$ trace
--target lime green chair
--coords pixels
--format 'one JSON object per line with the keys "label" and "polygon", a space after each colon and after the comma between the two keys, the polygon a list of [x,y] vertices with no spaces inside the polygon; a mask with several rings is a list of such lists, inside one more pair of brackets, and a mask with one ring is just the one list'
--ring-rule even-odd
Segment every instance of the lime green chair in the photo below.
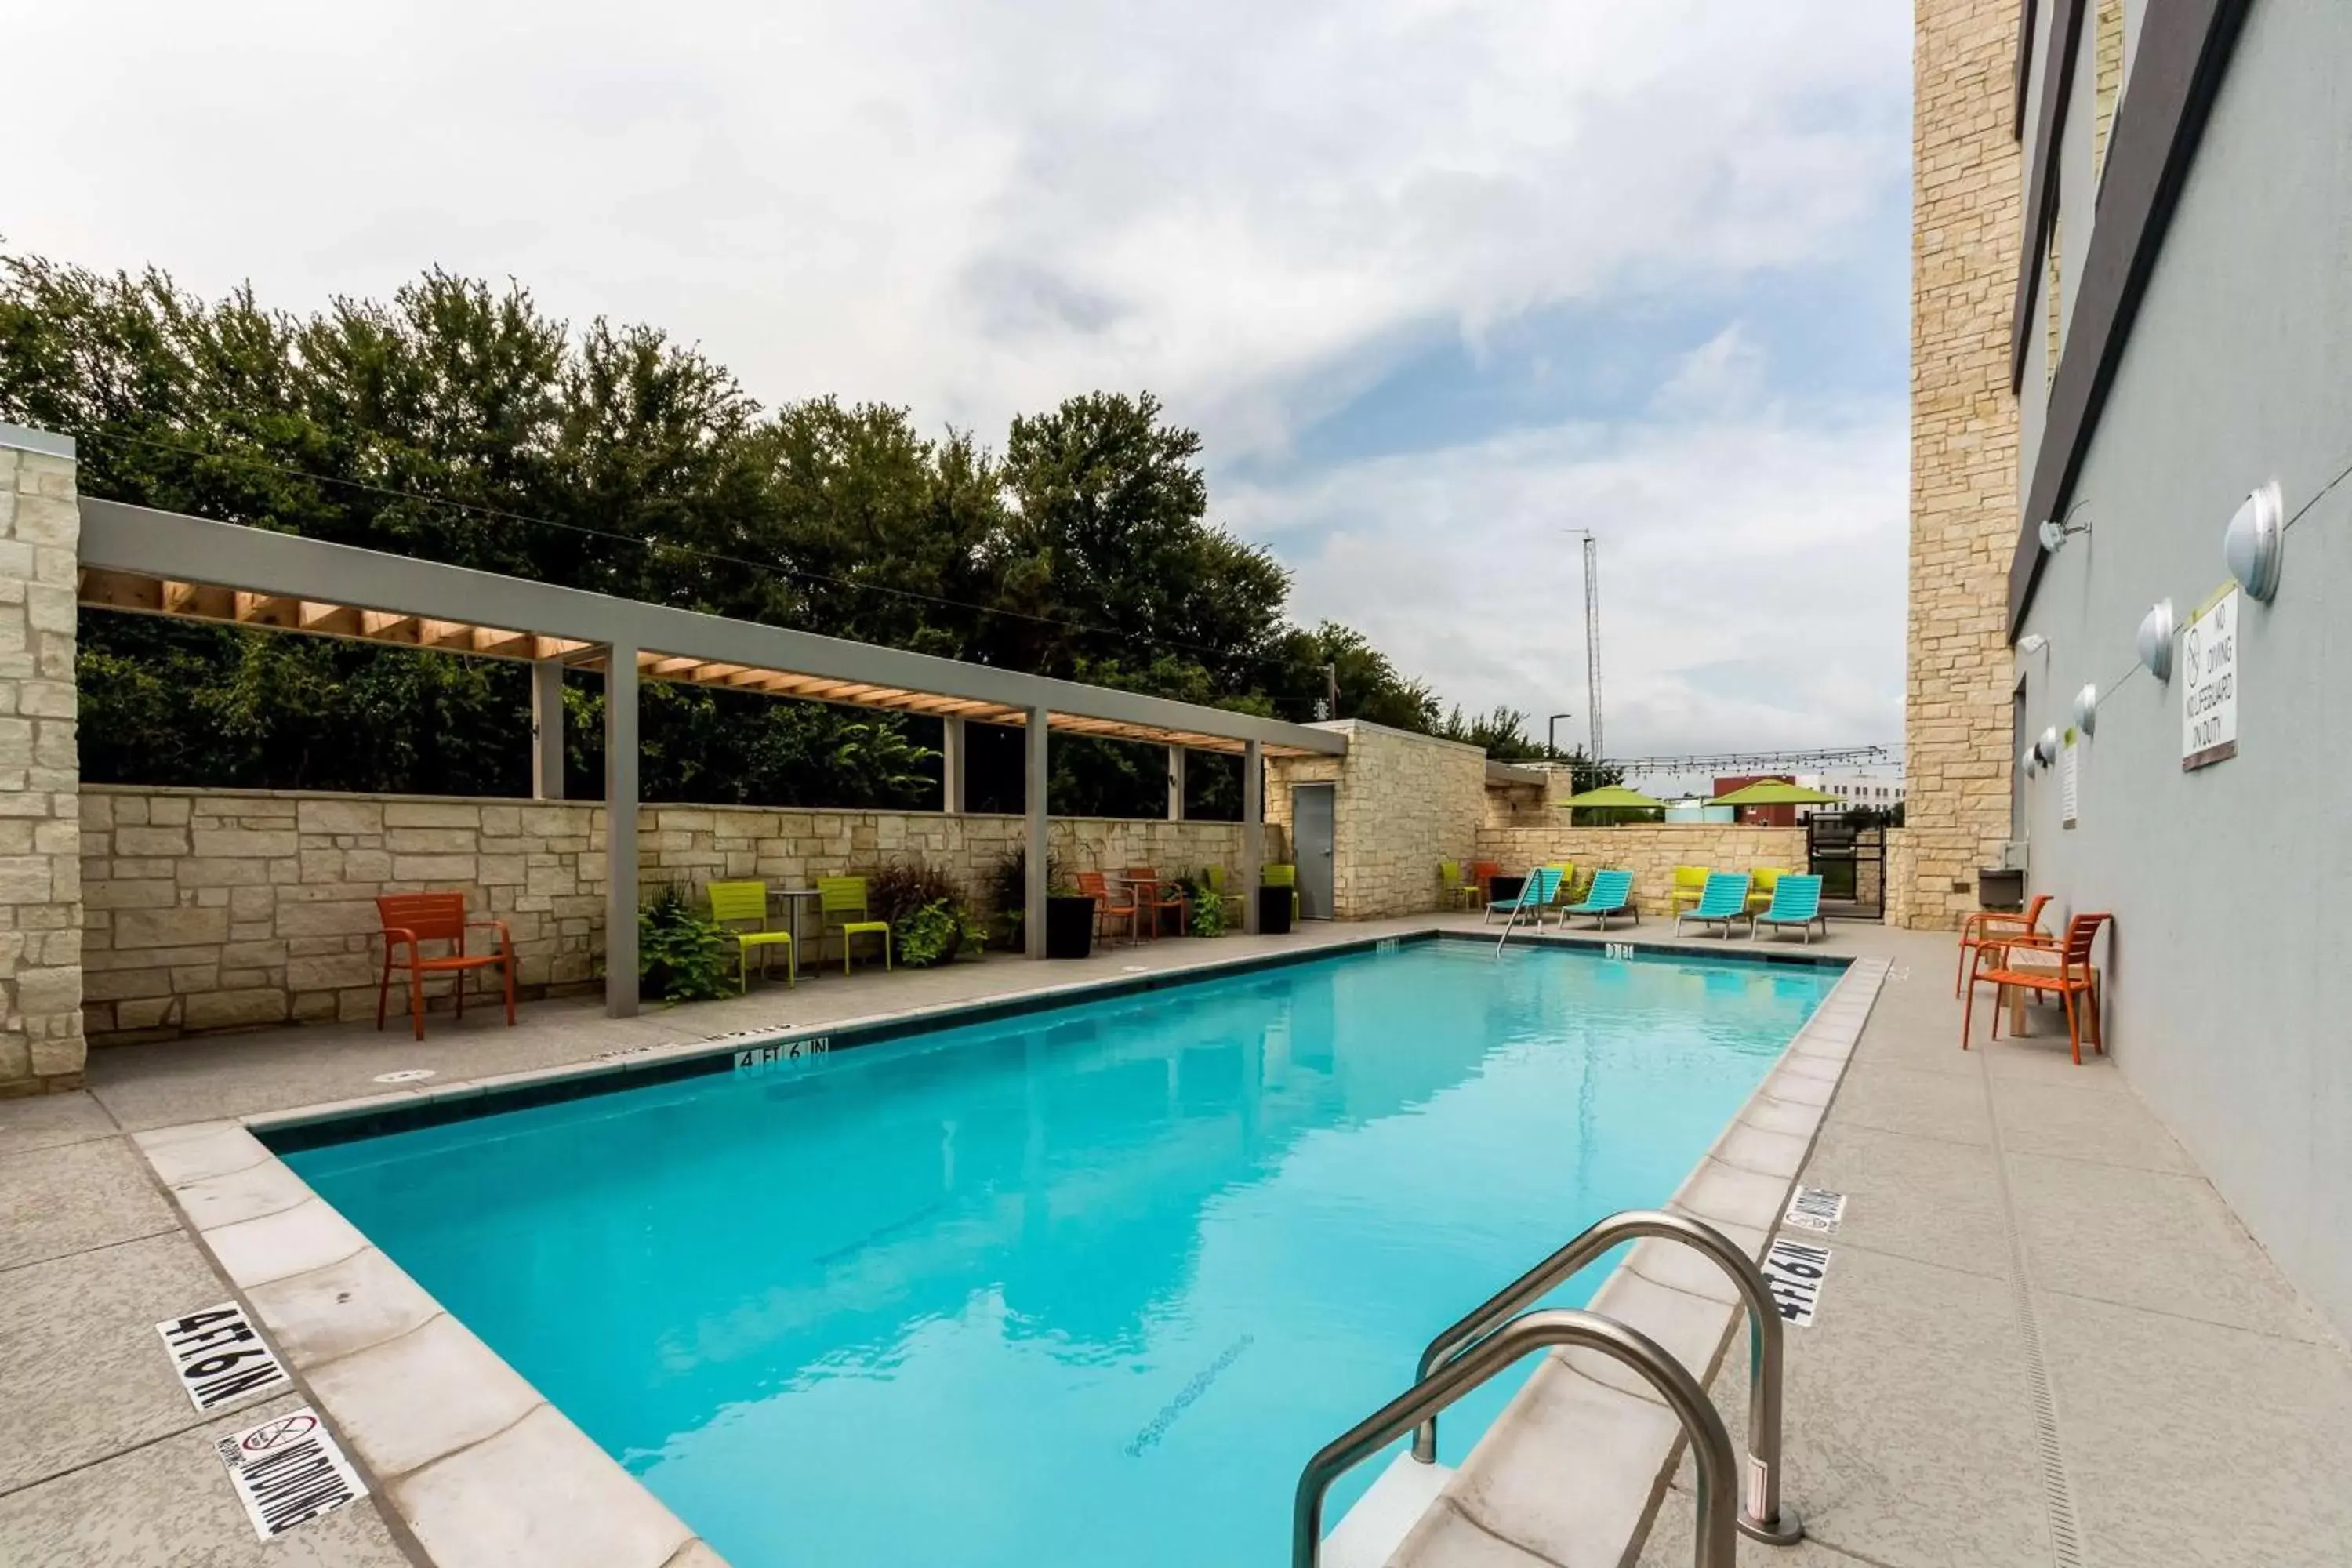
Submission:
{"label": "lime green chair", "polygon": [[1265,864],[1262,869],[1262,884],[1267,887],[1286,887],[1292,890],[1294,922],[1302,917],[1303,902],[1297,885],[1297,868],[1294,863]]}
{"label": "lime green chair", "polygon": [[866,879],[861,877],[821,877],[816,879],[820,909],[820,943],[826,932],[838,931],[842,939],[845,976],[850,973],[853,939],[857,935],[873,934],[880,937],[887,972],[891,968],[891,931],[888,922],[869,918]]}
{"label": "lime green chair", "polygon": [[1748,905],[1752,913],[1760,911],[1771,906],[1775,886],[1782,877],[1792,874],[1784,868],[1759,868],[1751,871],[1751,890]]}
{"label": "lime green chair", "polygon": [[1479,896],[1479,889],[1466,879],[1461,862],[1448,860],[1438,863],[1442,887],[1442,902],[1447,907],[1459,909],[1474,906]]}
{"label": "lime green chair", "polygon": [[766,882],[759,880],[712,881],[707,888],[713,919],[722,929],[743,922],[756,922],[756,929],[745,931],[728,930],[726,933],[737,942],[739,951],[739,994],[748,990],[748,954],[753,948],[761,951],[764,977],[767,950],[780,945],[785,950],[788,963],[788,986],[796,987],[796,955],[791,932],[768,930],[768,898]]}
{"label": "lime green chair", "polygon": [[1704,867],[1677,866],[1674,868],[1670,897],[1670,913],[1678,913],[1686,905],[1696,905],[1703,900],[1711,872]]}

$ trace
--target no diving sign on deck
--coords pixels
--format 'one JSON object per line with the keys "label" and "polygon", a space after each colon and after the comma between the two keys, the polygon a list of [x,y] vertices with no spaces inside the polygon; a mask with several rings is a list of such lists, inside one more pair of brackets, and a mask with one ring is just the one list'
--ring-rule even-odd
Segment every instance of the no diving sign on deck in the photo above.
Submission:
{"label": "no diving sign on deck", "polygon": [[216,1447],[246,1512],[260,1539],[268,1541],[306,1521],[341,1508],[365,1495],[366,1488],[315,1412],[305,1407],[219,1439]]}

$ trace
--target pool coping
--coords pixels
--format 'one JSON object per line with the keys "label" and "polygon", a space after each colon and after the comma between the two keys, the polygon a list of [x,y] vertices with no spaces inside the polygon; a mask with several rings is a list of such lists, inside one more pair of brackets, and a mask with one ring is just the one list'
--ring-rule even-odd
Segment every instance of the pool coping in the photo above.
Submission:
{"label": "pool coping", "polygon": [[[620,1048],[593,1060],[135,1133],[131,1136],[205,1249],[229,1279],[311,1401],[436,1564],[521,1560],[559,1561],[589,1568],[708,1568],[725,1560],[279,1159],[279,1150],[355,1138],[738,1069],[737,1053],[824,1037],[845,1047],[1428,940],[1493,941],[1479,931],[1434,927],[1191,965],[1180,970],[1090,979],[991,1000],[941,1004],[796,1029],[751,1029],[660,1046]],[[1864,965],[1885,961],[1712,943],[1631,942],[1620,935],[1516,931],[1510,945],[1582,947],[1626,941],[1629,957],[1723,959],[1846,966],[1846,972],[1773,1068],[1776,1075]]]}
{"label": "pool coping", "polygon": [[[1595,1352],[1550,1351],[1385,1562],[1392,1568],[1431,1568],[1468,1560],[1499,1568],[1563,1568],[1630,1561],[1666,1496],[1685,1444],[1680,1426],[1660,1398],[1630,1370]],[[1708,1222],[1760,1261],[1772,1239],[1893,963],[1885,957],[1855,957],[1665,1206]],[[1647,1333],[1709,1388],[1745,1313],[1738,1290],[1717,1267],[1690,1248],[1658,1237],[1638,1240],[1594,1293],[1588,1308]],[[1745,1410],[1720,1411],[1744,1463]],[[1801,1516],[1804,1499],[1789,1496],[1784,1502]]]}

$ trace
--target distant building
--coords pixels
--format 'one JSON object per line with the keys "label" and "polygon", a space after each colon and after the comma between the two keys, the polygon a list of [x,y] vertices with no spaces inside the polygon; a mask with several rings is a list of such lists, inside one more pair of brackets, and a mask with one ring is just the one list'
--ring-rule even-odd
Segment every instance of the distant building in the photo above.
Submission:
{"label": "distant building", "polygon": [[1798,784],[1839,796],[1844,804],[1842,807],[1812,806],[1799,808],[1797,815],[1800,820],[1818,811],[1861,808],[1890,812],[1905,801],[1905,784],[1902,777],[1858,773],[1828,773],[1797,775]]}

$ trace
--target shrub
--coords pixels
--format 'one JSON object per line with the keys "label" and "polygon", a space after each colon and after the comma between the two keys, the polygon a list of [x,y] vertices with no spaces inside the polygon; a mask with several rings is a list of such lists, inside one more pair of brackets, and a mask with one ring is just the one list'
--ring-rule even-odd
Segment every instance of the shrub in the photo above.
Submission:
{"label": "shrub", "polygon": [[977,953],[984,942],[985,930],[969,910],[952,900],[943,899],[931,901],[908,912],[893,923],[898,963],[908,967],[927,967],[950,961],[968,948]]}
{"label": "shrub", "polygon": [[726,937],[721,928],[698,907],[686,885],[674,882],[662,886],[639,913],[639,964],[641,980],[653,995],[665,1002],[704,1000],[731,994],[734,989],[727,972]]}
{"label": "shrub", "polygon": [[[1025,847],[1017,847],[1002,858],[989,874],[986,889],[989,900],[988,914],[994,921],[1003,945],[1017,948],[1021,943],[1026,898]],[[1049,893],[1061,893],[1075,889],[1060,859],[1048,855],[1047,876]]]}
{"label": "shrub", "polygon": [[1228,929],[1224,899],[1211,884],[1205,871],[1187,874],[1182,879],[1191,906],[1190,931],[1196,937],[1218,937]]}
{"label": "shrub", "polygon": [[870,918],[888,921],[895,927],[904,919],[928,905],[943,900],[957,907],[964,902],[963,891],[945,871],[919,858],[893,863],[867,878],[867,900]]}

